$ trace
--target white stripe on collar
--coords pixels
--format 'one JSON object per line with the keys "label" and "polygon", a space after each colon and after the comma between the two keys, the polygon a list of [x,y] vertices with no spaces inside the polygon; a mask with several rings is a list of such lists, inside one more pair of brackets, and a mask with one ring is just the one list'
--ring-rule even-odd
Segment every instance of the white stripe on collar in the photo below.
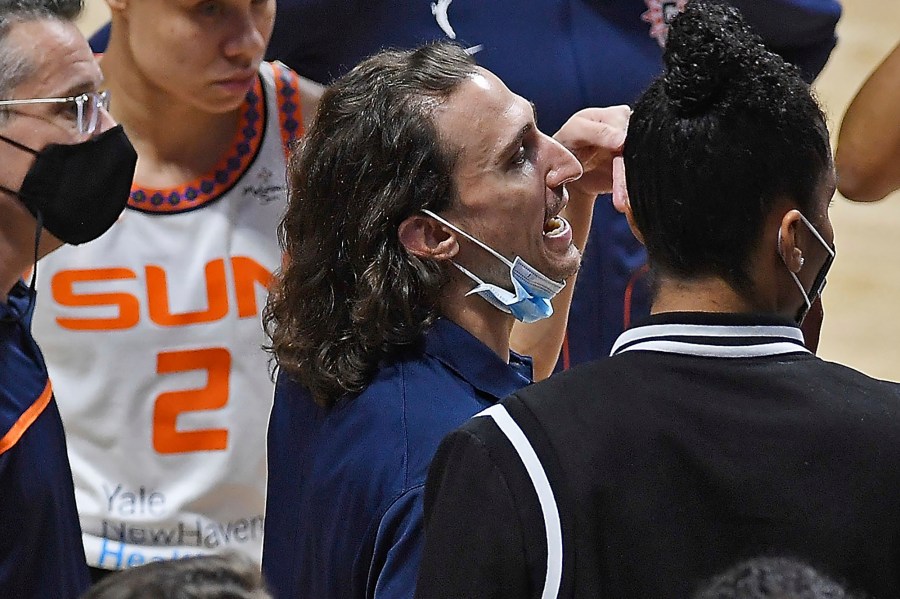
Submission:
{"label": "white stripe on collar", "polygon": [[[655,351],[714,357],[757,357],[799,352],[810,353],[803,345],[804,341],[802,333],[798,327],[773,325],[763,326],[745,326],[667,324],[640,326],[622,333],[613,346],[610,355],[636,350]],[[715,344],[715,338],[728,339],[731,343]],[[743,341],[753,337],[753,341]],[[693,342],[692,338],[699,338]]]}

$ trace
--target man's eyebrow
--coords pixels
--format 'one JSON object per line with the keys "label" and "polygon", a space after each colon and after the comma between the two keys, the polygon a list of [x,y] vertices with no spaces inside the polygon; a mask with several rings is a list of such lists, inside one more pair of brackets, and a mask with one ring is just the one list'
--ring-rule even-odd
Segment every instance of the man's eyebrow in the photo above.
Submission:
{"label": "man's eyebrow", "polygon": [[58,96],[54,97],[73,97],[88,93],[95,92],[100,88],[92,81],[85,80],[80,82],[73,84]]}

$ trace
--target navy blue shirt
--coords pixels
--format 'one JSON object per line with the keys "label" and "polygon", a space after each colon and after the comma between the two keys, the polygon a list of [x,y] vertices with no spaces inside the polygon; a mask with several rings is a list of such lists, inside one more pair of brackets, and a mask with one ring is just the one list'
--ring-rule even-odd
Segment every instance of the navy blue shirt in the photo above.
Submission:
{"label": "navy blue shirt", "polygon": [[345,397],[329,410],[316,405],[307,391],[282,373],[278,378],[268,440],[269,474],[263,558],[263,571],[276,598],[305,597],[344,599],[371,597],[412,597],[422,548],[423,491],[428,467],[442,437],[475,414],[531,382],[531,360],[511,353],[509,365],[465,330],[449,320],[439,319],[428,332],[420,346],[405,356],[383,364],[369,386],[358,395]]}
{"label": "navy blue shirt", "polygon": [[30,332],[31,317],[29,299],[33,295],[21,281],[13,289],[7,302],[0,301],[0,531],[0,597],[67,599],[77,597],[89,586],[89,581],[62,423],[52,392],[43,358]]}
{"label": "navy blue shirt", "polygon": [[[277,18],[266,57],[283,61],[300,74],[325,84],[341,75],[365,57],[385,47],[412,47],[431,40],[452,38],[467,47],[481,47],[474,55],[478,63],[498,75],[511,90],[536,103],[539,127],[552,134],[576,111],[585,107],[631,104],[662,69],[662,45],[675,0],[386,0],[277,0]],[[614,341],[630,321],[649,315],[649,292],[644,275],[645,252],[631,232],[623,215],[616,212],[606,196],[596,203],[593,226],[572,303],[569,328],[560,366],[606,357]],[[835,44],[835,27],[841,12],[838,0],[727,0],[739,8],[770,48],[799,66],[809,81],[821,70]],[[91,41],[96,50],[105,47],[106,31]]]}

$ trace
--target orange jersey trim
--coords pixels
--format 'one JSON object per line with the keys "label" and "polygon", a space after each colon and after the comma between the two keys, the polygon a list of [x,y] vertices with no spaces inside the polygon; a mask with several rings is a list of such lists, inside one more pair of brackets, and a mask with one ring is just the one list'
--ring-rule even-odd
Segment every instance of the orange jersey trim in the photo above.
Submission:
{"label": "orange jersey trim", "polygon": [[178,213],[192,210],[218,199],[236,184],[254,161],[263,143],[266,123],[266,109],[261,79],[258,75],[253,89],[248,92],[236,133],[229,147],[211,171],[196,179],[180,186],[168,188],[148,188],[134,182],[128,203],[129,208],[148,213]]}
{"label": "orange jersey trim", "polygon": [[298,74],[279,62],[273,62],[269,64],[272,67],[276,89],[277,101],[279,108],[279,123],[286,158],[289,158],[293,142],[301,137],[304,131],[302,113],[302,101],[300,93],[300,79]]}
{"label": "orange jersey trim", "polygon": [[11,449],[28,429],[37,419],[48,405],[53,395],[51,384],[48,380],[44,390],[32,405],[26,410],[22,414],[10,429],[0,440],[0,455]]}

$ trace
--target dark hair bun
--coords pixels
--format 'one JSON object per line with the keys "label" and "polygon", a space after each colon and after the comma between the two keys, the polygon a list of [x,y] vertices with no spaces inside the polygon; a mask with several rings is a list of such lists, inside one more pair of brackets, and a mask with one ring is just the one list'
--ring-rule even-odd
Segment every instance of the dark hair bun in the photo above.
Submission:
{"label": "dark hair bun", "polygon": [[664,59],[666,68],[663,78],[664,89],[677,115],[685,117],[701,114],[730,96],[741,95],[763,69],[771,67],[774,59],[782,69],[784,61],[768,52],[734,7],[696,0],[688,3],[683,13],[674,19],[668,37]]}

